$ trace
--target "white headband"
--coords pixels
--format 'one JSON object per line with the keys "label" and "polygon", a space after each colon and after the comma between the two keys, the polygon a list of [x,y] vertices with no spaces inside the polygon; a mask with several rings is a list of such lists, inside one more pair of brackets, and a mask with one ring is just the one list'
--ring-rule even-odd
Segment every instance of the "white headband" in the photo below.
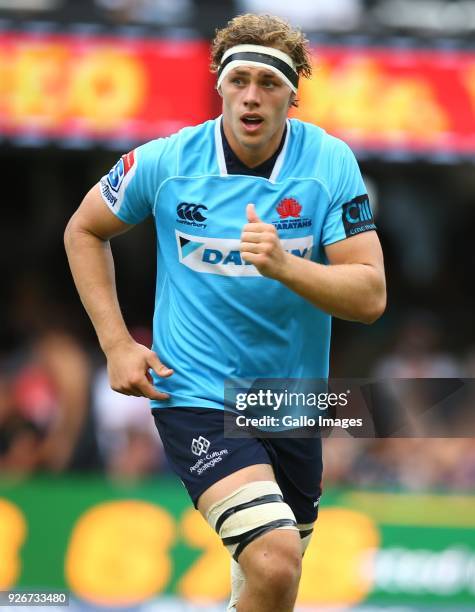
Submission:
{"label": "white headband", "polygon": [[217,87],[219,88],[224,78],[230,71],[238,66],[249,66],[264,67],[272,71],[284,81],[295,94],[297,92],[298,82],[298,75],[295,64],[289,55],[275,48],[260,45],[246,44],[241,45],[237,45],[227,50],[223,55],[218,72],[218,76]]}

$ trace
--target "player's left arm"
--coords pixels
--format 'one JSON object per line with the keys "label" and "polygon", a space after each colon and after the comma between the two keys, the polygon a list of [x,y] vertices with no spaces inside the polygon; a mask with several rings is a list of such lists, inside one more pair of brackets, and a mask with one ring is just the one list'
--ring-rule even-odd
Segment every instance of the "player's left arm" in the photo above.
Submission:
{"label": "player's left arm", "polygon": [[386,306],[386,287],[383,256],[378,236],[373,230],[339,241],[324,248],[330,265],[323,265],[286,253],[286,264],[283,269],[281,282],[319,308],[330,314],[339,318],[371,324],[382,315]]}
{"label": "player's left arm", "polygon": [[248,205],[248,224],[244,228],[241,245],[242,257],[250,263],[254,264],[263,275],[279,281],[323,311],[339,318],[371,324],[382,315],[386,306],[386,286],[382,251],[376,231],[367,231],[326,246],[325,251],[329,265],[320,264],[291,254],[283,250],[276,230],[273,225],[263,223],[256,215],[253,205]]}

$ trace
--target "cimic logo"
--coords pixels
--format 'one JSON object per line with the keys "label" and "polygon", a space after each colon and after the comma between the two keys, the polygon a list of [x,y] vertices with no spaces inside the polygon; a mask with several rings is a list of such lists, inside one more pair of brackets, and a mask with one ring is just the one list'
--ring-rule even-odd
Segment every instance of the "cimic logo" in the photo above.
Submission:
{"label": "cimic logo", "polygon": [[347,207],[345,215],[348,222],[354,224],[359,223],[363,221],[368,221],[372,219],[372,214],[369,206],[369,202],[366,201],[361,203],[352,203]]}
{"label": "cimic logo", "polygon": [[367,231],[376,229],[368,197],[365,193],[342,205],[342,219],[346,236],[348,237]]}
{"label": "cimic logo", "polygon": [[197,227],[206,227],[204,223],[208,218],[201,212],[209,210],[205,205],[201,204],[183,202],[178,205],[176,210],[178,219],[176,220],[180,223]]}
{"label": "cimic logo", "polygon": [[197,456],[201,456],[203,454],[207,453],[210,447],[210,443],[207,439],[200,435],[198,439],[193,438],[191,445],[191,452]]}

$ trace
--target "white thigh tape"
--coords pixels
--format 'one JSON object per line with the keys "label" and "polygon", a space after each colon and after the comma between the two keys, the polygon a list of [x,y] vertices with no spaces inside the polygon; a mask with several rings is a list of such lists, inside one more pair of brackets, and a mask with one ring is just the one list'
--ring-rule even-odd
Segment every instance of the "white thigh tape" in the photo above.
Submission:
{"label": "white thigh tape", "polygon": [[239,599],[241,593],[245,583],[245,577],[239,564],[232,557],[231,562],[231,593],[230,600],[228,605],[227,612],[234,612]]}
{"label": "white thigh tape", "polygon": [[304,554],[310,542],[313,533],[314,523],[310,523],[308,524],[298,524],[297,526],[299,530],[300,534],[302,549],[302,555]]}
{"label": "white thigh tape", "polygon": [[297,529],[295,518],[291,508],[284,502],[282,494],[277,484],[272,481],[258,481],[244,485],[227,497],[211,506],[207,514],[207,519],[209,523],[217,532],[233,557],[237,561],[240,554],[247,545],[260,536],[274,529]]}

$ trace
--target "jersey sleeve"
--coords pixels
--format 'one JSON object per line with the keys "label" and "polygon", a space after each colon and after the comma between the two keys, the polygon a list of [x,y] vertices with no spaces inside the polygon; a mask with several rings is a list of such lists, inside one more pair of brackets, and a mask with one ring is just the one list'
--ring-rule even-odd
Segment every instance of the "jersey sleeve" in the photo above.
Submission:
{"label": "jersey sleeve", "polygon": [[339,144],[333,148],[328,169],[328,185],[330,196],[330,203],[324,223],[322,233],[322,244],[325,246],[364,232],[376,229],[366,188],[356,159],[350,148],[343,141],[335,141]]}
{"label": "jersey sleeve", "polygon": [[122,156],[106,176],[101,178],[99,184],[101,196],[108,207],[119,219],[129,224],[137,224],[152,214],[154,203],[155,195],[164,177],[162,155],[167,139],[160,139],[148,143],[137,148]]}

